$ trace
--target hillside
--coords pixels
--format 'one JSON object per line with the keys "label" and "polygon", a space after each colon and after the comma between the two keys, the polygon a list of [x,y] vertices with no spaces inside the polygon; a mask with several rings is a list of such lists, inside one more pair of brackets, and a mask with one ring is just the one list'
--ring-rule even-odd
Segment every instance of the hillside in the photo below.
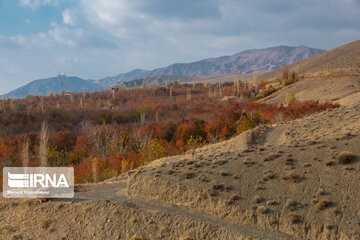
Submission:
{"label": "hillside", "polygon": [[[105,78],[99,81],[107,86],[119,82],[128,82],[137,79],[142,81],[143,78],[147,78],[147,82],[153,83],[153,79],[159,76],[185,76],[186,80],[190,76],[206,76],[239,73],[251,73],[257,71],[261,72],[276,69],[289,64],[302,60],[323,52],[326,50],[310,48],[303,46],[293,47],[280,46],[261,49],[256,49],[243,51],[230,56],[225,56],[206,59],[190,63],[178,63],[167,66],[167,67],[155,69],[150,71],[138,70],[133,71],[127,74],[121,74],[117,76]],[[193,79],[198,80],[198,78]]]}
{"label": "hillside", "polygon": [[[289,73],[298,69],[303,79],[277,92],[266,98],[258,102],[274,103],[278,104],[285,101],[287,92],[293,94],[298,101],[303,101],[314,100],[338,102],[343,105],[348,105],[355,104],[360,101],[360,41],[356,41],[312,57],[289,66]],[[264,74],[259,77],[259,80],[267,80],[281,77],[282,70],[278,69]]]}
{"label": "hillside", "polygon": [[120,82],[124,82],[134,80],[141,77],[144,73],[149,72],[146,70],[140,69],[136,69],[129,72],[116,75],[117,76],[110,77],[106,77],[101,79],[97,81],[102,87],[106,88],[112,85],[118,84]]}
{"label": "hillside", "polygon": [[11,97],[16,98],[23,98],[27,95],[41,95],[48,96],[51,90],[54,93],[60,93],[62,86],[67,91],[75,92],[79,92],[86,91],[84,92],[94,91],[98,88],[98,84],[97,84],[92,81],[86,80],[76,77],[66,77],[62,79],[62,84],[58,77],[49,78],[43,79],[33,81],[27,84],[4,95],[7,98]]}
{"label": "hillside", "polygon": [[[347,44],[337,48],[324,52],[310,58],[289,65],[289,71],[298,71],[301,73],[313,73],[321,71],[330,71],[334,69],[351,69],[351,72],[360,72],[360,40],[358,40]],[[278,68],[277,70],[266,73],[261,76],[258,80],[265,80],[281,76],[282,70]]]}
{"label": "hillside", "polygon": [[216,58],[211,58],[191,63],[179,63],[171,65],[165,68],[156,69],[146,74],[150,76],[163,75],[177,75],[200,76],[227,74],[236,73],[249,73],[257,71],[267,71],[276,69],[310,57],[325,51],[325,50],[309,48],[304,46],[294,47],[282,46],[273,47],[264,49],[257,49],[244,51],[230,56],[224,56]]}

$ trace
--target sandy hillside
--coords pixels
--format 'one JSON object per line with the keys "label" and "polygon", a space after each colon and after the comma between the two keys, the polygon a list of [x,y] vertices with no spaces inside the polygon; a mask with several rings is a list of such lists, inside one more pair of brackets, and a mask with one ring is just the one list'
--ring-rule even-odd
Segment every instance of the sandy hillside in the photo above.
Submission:
{"label": "sandy hillside", "polygon": [[[355,41],[334,49],[325,52],[306,59],[293,64],[289,65],[289,72],[298,71],[301,73],[305,73],[309,74],[324,71],[330,71],[336,69],[340,69],[347,70],[353,73],[357,72],[358,74],[360,71],[360,40]],[[272,78],[281,77],[282,69],[277,69],[277,70],[269,72],[259,76],[259,80],[267,80]]]}
{"label": "sandy hillside", "polygon": [[342,105],[350,106],[360,102],[360,73],[340,72],[335,71],[331,73],[319,73],[308,75],[302,80],[290,85],[259,101],[265,103],[273,103],[277,104],[285,102],[287,92],[288,93],[292,93],[297,101],[318,100],[322,102],[336,102]]}

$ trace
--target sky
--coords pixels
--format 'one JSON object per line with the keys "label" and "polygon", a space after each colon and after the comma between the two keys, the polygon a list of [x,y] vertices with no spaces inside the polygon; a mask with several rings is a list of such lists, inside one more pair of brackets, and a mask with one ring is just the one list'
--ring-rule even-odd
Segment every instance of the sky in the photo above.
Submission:
{"label": "sky", "polygon": [[113,76],[136,68],[151,69],[162,67],[178,62],[191,62],[206,58],[234,54],[243,50],[283,45],[294,46],[303,45],[316,48],[329,49],[360,39],[360,0],[3,0],[0,1],[0,94],[4,94],[33,80],[55,76],[60,72],[70,76],[76,76],[86,79],[100,79],[107,76]]}

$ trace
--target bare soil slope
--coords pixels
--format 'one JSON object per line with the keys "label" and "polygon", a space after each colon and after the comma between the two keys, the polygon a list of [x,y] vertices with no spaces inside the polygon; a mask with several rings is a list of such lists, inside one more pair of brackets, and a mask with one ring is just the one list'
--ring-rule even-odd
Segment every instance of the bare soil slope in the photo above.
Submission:
{"label": "bare soil slope", "polygon": [[342,105],[352,105],[360,102],[360,74],[352,73],[316,73],[305,77],[304,79],[284,88],[265,98],[260,100],[259,102],[280,104],[285,102],[287,92],[288,93],[292,93],[295,97],[297,101],[301,101],[318,100],[324,102],[336,102]]}
{"label": "bare soil slope", "polygon": [[[264,126],[247,132],[227,142],[208,146],[183,156],[159,160],[140,170],[129,180],[128,189],[129,195],[151,198],[159,202],[170,203],[199,211],[237,223],[249,224],[266,229],[270,232],[280,231],[294,237],[312,239],[360,239],[360,190],[357,183],[360,179],[360,124],[359,105],[348,108],[345,107],[292,122],[268,127]],[[350,151],[355,157],[347,164],[339,163],[339,155],[344,151]]]}
{"label": "bare soil slope", "polygon": [[[288,66],[290,71],[298,71],[301,73],[313,73],[326,70],[337,69],[348,69],[352,72],[360,72],[360,40],[358,40],[342,46],[325,52],[306,59],[295,63]],[[259,77],[259,80],[266,80],[277,77],[281,77],[282,69],[277,69],[277,70],[266,73]]]}

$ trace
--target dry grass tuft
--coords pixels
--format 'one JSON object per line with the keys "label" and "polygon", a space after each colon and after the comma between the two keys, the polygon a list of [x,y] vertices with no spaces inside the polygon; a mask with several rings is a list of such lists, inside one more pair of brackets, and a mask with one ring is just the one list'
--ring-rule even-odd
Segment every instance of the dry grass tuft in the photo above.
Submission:
{"label": "dry grass tuft", "polygon": [[263,198],[259,196],[256,196],[253,198],[253,202],[256,203],[261,203],[264,199]]}
{"label": "dry grass tuft", "polygon": [[334,166],[335,164],[335,162],[331,160],[329,160],[325,162],[325,165],[328,166]]}
{"label": "dry grass tuft", "polygon": [[262,214],[265,214],[269,213],[270,210],[268,210],[270,209],[265,206],[260,206],[256,209]]}
{"label": "dry grass tuft", "polygon": [[341,152],[338,156],[338,163],[343,164],[349,164],[353,162],[354,160],[355,162],[356,157],[352,152],[346,151]]}
{"label": "dry grass tuft", "polygon": [[300,183],[303,179],[303,177],[299,175],[294,173],[289,173],[291,174],[288,174],[284,176],[281,177],[283,178],[281,179],[286,180],[293,183]]}
{"label": "dry grass tuft", "polygon": [[130,240],[143,240],[143,238],[138,236],[133,236],[135,237],[130,238]]}
{"label": "dry grass tuft", "polygon": [[194,171],[188,170],[184,170],[183,169],[182,174],[186,179],[190,179],[194,178],[195,174]]}
{"label": "dry grass tuft", "polygon": [[315,211],[318,212],[324,210],[328,208],[332,205],[332,202],[327,200],[323,200],[325,199],[321,200],[315,205]]}
{"label": "dry grass tuft", "polygon": [[53,221],[51,220],[53,219],[48,218],[46,219],[44,219],[41,224],[41,227],[44,229],[48,229]]}
{"label": "dry grass tuft", "polygon": [[0,210],[2,210],[6,208],[7,206],[7,204],[5,203],[0,203]]}
{"label": "dry grass tuft", "polygon": [[236,194],[234,194],[230,197],[230,201],[235,201],[240,199],[240,196]]}
{"label": "dry grass tuft", "polygon": [[302,217],[294,213],[290,213],[288,217],[291,223],[293,224],[297,224],[302,222],[303,221]]}

